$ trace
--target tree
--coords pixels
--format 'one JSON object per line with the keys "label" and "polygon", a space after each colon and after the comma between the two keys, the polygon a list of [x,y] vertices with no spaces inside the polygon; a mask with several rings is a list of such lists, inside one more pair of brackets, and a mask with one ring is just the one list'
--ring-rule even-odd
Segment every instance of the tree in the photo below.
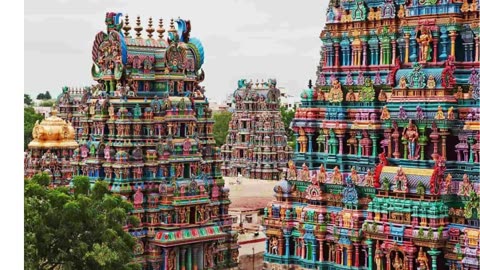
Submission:
{"label": "tree", "polygon": [[141,269],[140,265],[131,263],[133,256],[133,249],[136,243],[135,239],[127,232],[123,231],[123,226],[127,221],[138,227],[138,219],[134,216],[126,214],[133,209],[132,205],[117,195],[112,195],[108,190],[108,183],[101,181],[97,181],[91,190],[88,177],[78,176],[74,178],[74,188],[72,193],[67,187],[60,187],[55,189],[47,188],[51,178],[48,174],[42,173],[25,180],[24,199],[24,220],[25,269]]}
{"label": "tree", "polygon": [[52,99],[51,95],[48,90],[47,92],[46,90],[45,97],[44,95],[45,99],[49,100]]}
{"label": "tree", "polygon": [[33,100],[31,99],[30,95],[26,94],[24,94],[24,104],[30,106],[33,104]]}
{"label": "tree", "polygon": [[221,146],[225,143],[228,132],[229,127],[229,123],[231,119],[232,113],[231,113],[227,111],[223,112],[218,112],[214,113],[213,117],[215,122],[214,124],[213,131],[213,135],[216,142],[216,145],[220,147]]}
{"label": "tree", "polygon": [[284,124],[288,140],[288,141],[292,141],[293,139],[293,131],[290,127],[290,123],[291,123],[295,115],[296,108],[296,104],[293,108],[289,109],[289,108],[285,106],[281,106],[280,109],[282,120]]}
{"label": "tree", "polygon": [[28,143],[33,139],[32,135],[32,131],[36,121],[39,121],[43,119],[43,115],[36,113],[35,110],[31,107],[25,107],[24,110],[24,149],[27,149]]}
{"label": "tree", "polygon": [[45,94],[41,93],[39,94],[38,94],[36,99],[40,100],[44,100],[45,98]]}

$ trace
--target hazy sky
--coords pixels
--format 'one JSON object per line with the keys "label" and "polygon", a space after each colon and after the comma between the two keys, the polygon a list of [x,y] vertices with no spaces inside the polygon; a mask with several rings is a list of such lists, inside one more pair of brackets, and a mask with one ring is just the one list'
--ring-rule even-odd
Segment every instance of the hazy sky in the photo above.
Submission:
{"label": "hazy sky", "polygon": [[[110,11],[128,14],[133,29],[137,14],[141,16],[142,26],[146,29],[148,17],[152,17],[156,29],[159,17],[164,19],[164,28],[168,28],[170,19],[180,17],[191,21],[191,37],[200,38],[205,50],[205,62],[203,66],[206,76],[203,84],[206,88],[209,99],[221,101],[236,88],[238,79],[244,78],[248,79],[277,78],[277,86],[287,88],[289,94],[296,96],[307,86],[309,79],[315,80],[316,67],[320,59],[319,52],[321,43],[319,35],[324,26],[326,10],[329,1],[325,0],[278,1],[272,0],[253,1],[249,0],[223,0],[141,1],[85,0],[81,1],[67,0],[25,0],[25,92],[33,95],[48,90],[56,95],[61,92],[61,86],[85,86],[93,83],[90,73],[92,43],[97,32],[106,30],[104,22],[106,12]],[[135,33],[132,28],[131,35]]]}

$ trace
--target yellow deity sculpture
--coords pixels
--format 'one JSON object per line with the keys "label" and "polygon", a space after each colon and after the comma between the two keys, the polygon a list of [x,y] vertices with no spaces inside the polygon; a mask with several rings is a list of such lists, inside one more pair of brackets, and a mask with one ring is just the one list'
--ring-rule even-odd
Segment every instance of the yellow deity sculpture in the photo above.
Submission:
{"label": "yellow deity sculpture", "polygon": [[382,111],[380,118],[382,120],[386,120],[390,119],[390,114],[388,110],[387,106],[383,106]]}
{"label": "yellow deity sculpture", "polygon": [[304,130],[303,127],[300,127],[299,131],[299,135],[300,135],[296,142],[298,142],[300,147],[299,152],[303,153],[307,152],[307,142],[308,140]]}
{"label": "yellow deity sculpture", "polygon": [[420,46],[420,57],[419,62],[426,62],[430,60],[430,55],[431,49],[430,44],[432,41],[432,36],[430,30],[423,27],[422,27],[420,31],[420,35],[417,39],[417,41]]}
{"label": "yellow deity sculpture", "polygon": [[440,120],[444,120],[445,118],[444,114],[442,110],[442,107],[440,106],[438,106],[437,112],[435,118],[435,119]]}

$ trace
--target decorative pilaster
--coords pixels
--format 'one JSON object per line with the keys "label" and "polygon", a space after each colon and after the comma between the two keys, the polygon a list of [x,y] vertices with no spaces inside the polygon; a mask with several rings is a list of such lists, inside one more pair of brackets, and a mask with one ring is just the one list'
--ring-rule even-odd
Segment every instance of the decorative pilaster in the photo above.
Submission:
{"label": "decorative pilaster", "polygon": [[344,138],[343,134],[339,134],[337,135],[338,139],[339,146],[339,150],[338,154],[341,155],[343,154],[343,136]]}
{"label": "decorative pilaster", "polygon": [[457,35],[456,31],[450,31],[449,35],[450,39],[450,49],[451,47],[450,54],[451,56],[455,57],[455,41],[458,34]]}
{"label": "decorative pilaster", "polygon": [[376,152],[378,151],[377,148],[377,141],[379,137],[375,132],[374,132],[370,134],[370,137],[372,141],[372,155],[370,156],[377,157],[378,153]]}
{"label": "decorative pilaster", "polygon": [[368,247],[368,270],[373,270],[373,241],[370,239],[368,239],[364,241],[367,243]]}
{"label": "decorative pilaster", "polygon": [[312,138],[313,134],[309,133],[307,134],[308,138],[308,152],[311,153],[313,152]]}
{"label": "decorative pilaster", "polygon": [[474,39],[475,43],[475,56],[474,61],[476,62],[480,61],[479,48],[479,38],[477,35]]}
{"label": "decorative pilaster", "polygon": [[317,261],[316,246],[316,245],[315,241],[313,242],[311,248],[312,246],[312,261],[315,261],[313,262]]}
{"label": "decorative pilaster", "polygon": [[340,66],[339,59],[339,47],[340,47],[339,43],[335,43],[334,45],[335,51],[335,67],[339,67]]}
{"label": "decorative pilaster", "polygon": [[198,270],[198,264],[197,266],[198,262],[197,263],[198,248],[196,247],[193,248],[192,261],[192,269],[194,270]]}
{"label": "decorative pilaster", "polygon": [[433,248],[430,250],[426,252],[432,257],[432,270],[437,270],[437,256],[442,252],[436,249],[437,248]]}
{"label": "decorative pilaster", "polygon": [[353,250],[351,245],[350,244],[347,248],[347,266],[350,267],[352,266],[352,260]]}
{"label": "decorative pilaster", "polygon": [[396,40],[394,39],[393,38],[391,42],[392,48],[392,53],[390,57],[389,58],[389,63],[387,64],[393,64],[394,66],[395,62],[395,59],[394,59],[396,55]]}
{"label": "decorative pilaster", "polygon": [[411,54],[409,58],[410,62],[416,62],[417,60],[417,45],[416,38],[415,34],[414,34],[410,36],[410,45],[412,49],[412,50]]}
{"label": "decorative pilaster", "polygon": [[298,152],[299,150],[298,135],[299,137],[298,133],[296,133],[294,134],[295,138],[295,152]]}
{"label": "decorative pilaster", "polygon": [[360,244],[358,243],[354,243],[355,251],[355,261],[354,265],[355,267],[359,267],[360,265],[360,252],[359,248]]}
{"label": "decorative pilaster", "polygon": [[190,247],[188,247],[187,252],[187,270],[192,270],[192,248]]}
{"label": "decorative pilaster", "polygon": [[366,42],[362,42],[362,49],[363,61],[362,66],[364,66],[364,68],[367,64],[367,46]]}
{"label": "decorative pilaster", "polygon": [[[433,62],[435,63],[437,62],[438,46],[438,37],[437,37],[433,37]],[[438,34],[436,35],[438,36]]]}
{"label": "decorative pilaster", "polygon": [[408,63],[409,61],[409,47],[410,39],[410,35],[409,33],[405,33],[404,38],[405,36],[405,54],[404,63]]}
{"label": "decorative pilaster", "polygon": [[181,270],[185,270],[186,268],[185,262],[186,263],[185,257],[186,253],[186,249],[184,248],[182,248],[181,251]]}
{"label": "decorative pilaster", "polygon": [[441,53],[439,59],[441,61],[445,61],[447,58],[448,57],[447,52],[448,40],[448,36],[446,27],[442,26],[441,28],[440,26],[440,33],[441,33],[440,37]]}
{"label": "decorative pilaster", "polygon": [[362,138],[362,133],[361,135],[359,131],[356,135],[357,140],[358,144],[357,156],[360,156],[358,157],[362,156],[362,147],[360,142]]}
{"label": "decorative pilaster", "polygon": [[473,163],[474,161],[474,151],[473,146],[475,142],[474,138],[471,136],[470,136],[467,141],[469,146],[469,163]]}
{"label": "decorative pilaster", "polygon": [[324,258],[323,242],[323,240],[319,240],[319,261],[322,262],[323,262]]}

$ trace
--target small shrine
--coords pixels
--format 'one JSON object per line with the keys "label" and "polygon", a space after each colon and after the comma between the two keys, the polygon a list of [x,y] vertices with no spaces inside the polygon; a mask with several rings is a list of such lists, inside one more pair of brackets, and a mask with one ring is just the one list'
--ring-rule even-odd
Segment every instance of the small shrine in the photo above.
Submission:
{"label": "small shrine", "polygon": [[223,175],[233,177],[240,174],[245,177],[254,179],[279,180],[279,176],[283,169],[287,167],[287,162],[292,158],[292,151],[291,147],[287,145],[287,138],[284,124],[281,118],[280,109],[280,91],[276,87],[276,79],[269,79],[268,81],[259,83],[248,82],[244,79],[238,81],[238,88],[233,95],[233,101],[235,105],[235,111],[232,116],[229,127],[226,143],[222,146],[221,151],[223,163],[221,168]]}
{"label": "small shrine", "polygon": [[69,185],[73,175],[73,169],[70,163],[72,157],[75,151],[78,151],[79,144],[74,139],[75,133],[71,123],[62,119],[57,116],[57,110],[53,109],[51,115],[40,122],[36,122],[32,131],[33,139],[28,145],[28,149],[24,152],[24,176],[28,178],[33,176],[38,173],[46,173],[51,176],[52,181],[51,186],[53,187]]}

